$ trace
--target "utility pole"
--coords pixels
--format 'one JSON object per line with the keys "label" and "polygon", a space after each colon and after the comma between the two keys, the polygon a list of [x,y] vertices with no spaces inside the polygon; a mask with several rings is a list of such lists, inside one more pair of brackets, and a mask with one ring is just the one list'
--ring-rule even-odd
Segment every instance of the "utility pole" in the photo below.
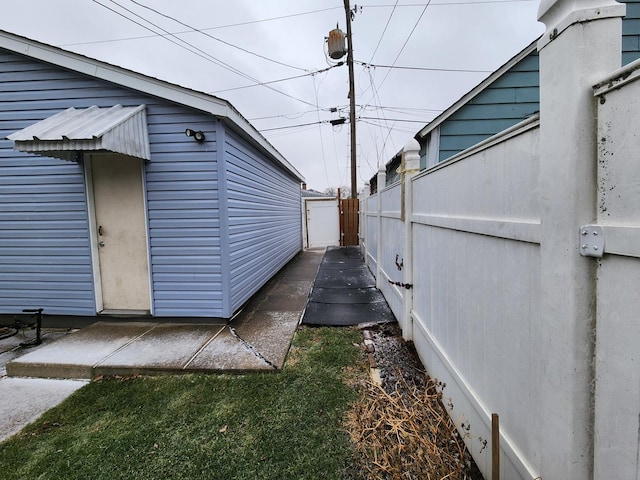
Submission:
{"label": "utility pole", "polygon": [[347,59],[349,78],[350,121],[351,167],[351,198],[357,198],[356,161],[356,131],[355,108],[354,68],[353,61],[352,32],[351,26],[352,14],[348,0],[344,0],[344,5],[346,17]]}

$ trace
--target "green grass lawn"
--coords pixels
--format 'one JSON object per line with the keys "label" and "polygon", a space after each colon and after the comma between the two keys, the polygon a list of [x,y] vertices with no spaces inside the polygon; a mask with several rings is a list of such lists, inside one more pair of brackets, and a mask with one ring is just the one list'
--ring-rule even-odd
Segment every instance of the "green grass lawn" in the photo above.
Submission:
{"label": "green grass lawn", "polygon": [[280,373],[261,373],[238,376],[226,375],[194,375],[107,379],[89,384],[14,437],[0,445],[0,478],[5,479],[253,479],[339,479],[345,477],[354,454],[343,425],[345,412],[359,393],[346,382],[360,367],[360,350],[353,345],[361,340],[360,333],[347,329],[304,329],[297,332],[286,368]]}

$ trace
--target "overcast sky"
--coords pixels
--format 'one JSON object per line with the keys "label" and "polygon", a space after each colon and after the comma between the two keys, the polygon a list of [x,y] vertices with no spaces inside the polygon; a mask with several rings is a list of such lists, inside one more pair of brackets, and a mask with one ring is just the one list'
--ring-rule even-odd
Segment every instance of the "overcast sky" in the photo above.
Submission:
{"label": "overcast sky", "polygon": [[[307,179],[308,187],[318,190],[350,184],[349,124],[333,126],[328,121],[348,115],[348,74],[346,65],[327,69],[338,62],[327,57],[325,37],[337,25],[346,32],[343,0],[22,0],[3,3],[0,29],[37,40],[229,100]],[[412,138],[418,130],[540,35],[544,27],[536,21],[539,0],[368,0],[358,3],[352,22],[356,89],[358,189]]]}

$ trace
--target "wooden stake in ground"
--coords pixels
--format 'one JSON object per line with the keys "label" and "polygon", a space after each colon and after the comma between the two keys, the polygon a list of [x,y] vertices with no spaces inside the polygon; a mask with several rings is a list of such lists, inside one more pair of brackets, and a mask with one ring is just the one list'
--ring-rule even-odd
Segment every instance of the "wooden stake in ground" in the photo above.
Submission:
{"label": "wooden stake in ground", "polygon": [[494,413],[492,415],[492,480],[500,480],[500,445],[499,422],[499,418],[498,414]]}

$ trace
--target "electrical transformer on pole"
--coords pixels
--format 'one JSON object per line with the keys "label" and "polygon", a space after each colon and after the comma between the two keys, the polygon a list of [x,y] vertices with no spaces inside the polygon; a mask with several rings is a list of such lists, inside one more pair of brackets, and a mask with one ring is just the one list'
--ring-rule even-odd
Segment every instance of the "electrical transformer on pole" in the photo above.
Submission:
{"label": "electrical transformer on pole", "polygon": [[[346,49],[345,46],[345,35],[336,24],[336,29],[330,31],[327,40],[327,46],[329,57],[335,60],[342,58],[346,53],[349,79],[349,92],[348,96],[349,100],[350,142],[351,160],[350,164],[351,168],[351,198],[357,198],[356,161],[356,132],[355,109],[354,64],[353,60],[352,37],[351,23],[353,12],[350,8],[349,0],[344,0],[347,30],[346,37]],[[344,122],[342,118],[342,122],[332,121],[332,125],[336,125]]]}

